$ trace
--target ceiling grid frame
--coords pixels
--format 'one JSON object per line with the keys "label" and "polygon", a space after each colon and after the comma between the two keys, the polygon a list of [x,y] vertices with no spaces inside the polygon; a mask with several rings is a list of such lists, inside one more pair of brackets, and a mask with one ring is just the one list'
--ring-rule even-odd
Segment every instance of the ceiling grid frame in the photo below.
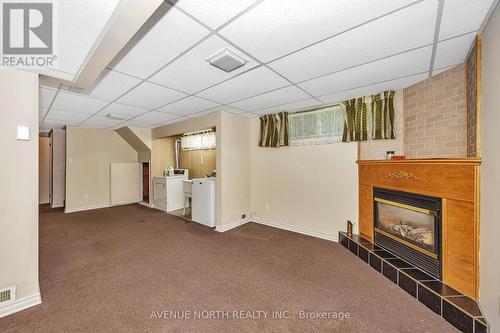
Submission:
{"label": "ceiling grid frame", "polygon": [[[132,87],[113,100],[108,103],[78,125],[83,125],[93,117],[100,116],[103,110],[145,82],[176,91],[185,95],[180,98],[154,108],[147,108],[146,112],[127,119],[107,128],[114,128],[121,124],[127,124],[137,118],[154,111],[172,115],[178,117],[166,123],[194,117],[198,114],[206,114],[213,109],[214,111],[226,108],[236,110],[228,110],[228,112],[251,114],[258,116],[260,111],[298,102],[281,102],[275,105],[269,104],[259,109],[243,110],[232,104],[293,86],[311,97],[303,100],[314,99],[320,104],[324,104],[320,97],[372,86],[379,84],[406,78],[423,73],[421,72],[395,77],[390,79],[343,89],[326,94],[314,94],[299,86],[299,84],[319,78],[355,68],[426,47],[432,46],[432,54],[429,66],[428,76],[449,66],[443,63],[439,68],[434,68],[434,61],[436,54],[438,43],[476,32],[477,30],[472,31],[441,40],[439,40],[439,27],[442,19],[445,0],[438,0],[438,9],[436,15],[436,25],[434,31],[434,38],[432,42],[424,45],[360,63],[356,65],[343,68],[330,73],[324,73],[307,79],[294,82],[285,75],[267,65],[274,62],[340,35],[376,21],[380,19],[428,0],[417,0],[378,16],[313,42],[287,53],[263,62],[260,57],[256,56],[228,38],[221,34],[221,30],[261,4],[263,0],[256,1],[236,14],[216,28],[211,28],[208,24],[194,16],[183,8],[181,1],[163,0],[165,4],[171,6],[170,10],[177,10],[207,30],[208,34],[172,59]],[[214,36],[218,37],[230,46],[256,62],[256,66],[197,91],[189,93],[170,86],[149,81],[154,75],[177,61],[209,38]],[[263,92],[225,103],[220,102],[199,94],[204,91],[248,73],[263,67],[270,71],[289,83],[289,85],[267,90]],[[207,109],[181,115],[162,111],[160,109],[193,96],[218,104]],[[66,88],[60,84],[42,120],[44,122],[59,94],[59,90]],[[138,78],[125,72],[106,67],[111,70],[134,78]],[[157,123],[152,126],[159,126],[164,123]],[[81,95],[74,91],[68,92]],[[128,105],[130,103],[120,103]]]}

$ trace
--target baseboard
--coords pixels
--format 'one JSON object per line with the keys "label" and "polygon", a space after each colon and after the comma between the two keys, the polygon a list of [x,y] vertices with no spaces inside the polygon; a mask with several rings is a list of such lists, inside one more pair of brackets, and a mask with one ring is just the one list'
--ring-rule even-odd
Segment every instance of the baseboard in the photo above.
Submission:
{"label": "baseboard", "polygon": [[331,241],[338,242],[338,235],[329,234],[315,231],[306,228],[275,222],[267,219],[256,217],[252,217],[251,220],[253,222],[277,228],[306,235],[327,240]]}
{"label": "baseboard", "polygon": [[73,208],[65,208],[65,213],[71,213],[83,211],[98,209],[107,208],[112,207],[108,204],[101,204],[97,205],[94,205],[81,207]]}
{"label": "baseboard", "polygon": [[9,305],[4,307],[0,307],[0,318],[4,317],[31,307],[42,303],[41,297],[40,293],[37,293],[37,294],[19,299]]}
{"label": "baseboard", "polygon": [[222,226],[216,226],[215,230],[219,232],[225,232],[232,229],[247,223],[251,221],[251,219],[249,218],[244,218],[246,219],[241,219],[230,223]]}

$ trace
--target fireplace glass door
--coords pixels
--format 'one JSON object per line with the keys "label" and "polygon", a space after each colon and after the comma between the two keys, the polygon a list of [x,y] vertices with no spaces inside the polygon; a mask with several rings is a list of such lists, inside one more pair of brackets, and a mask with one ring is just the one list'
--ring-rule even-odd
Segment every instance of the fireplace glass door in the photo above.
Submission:
{"label": "fireplace glass door", "polygon": [[411,247],[416,250],[435,258],[437,257],[435,222],[436,212],[426,209],[411,206],[379,198],[375,198],[378,214],[376,224],[377,232],[401,242],[406,245]]}
{"label": "fireplace glass door", "polygon": [[437,278],[441,278],[441,255],[440,251],[441,233],[441,199],[418,194],[402,192],[388,189],[374,188],[374,238],[376,244],[394,253]]}

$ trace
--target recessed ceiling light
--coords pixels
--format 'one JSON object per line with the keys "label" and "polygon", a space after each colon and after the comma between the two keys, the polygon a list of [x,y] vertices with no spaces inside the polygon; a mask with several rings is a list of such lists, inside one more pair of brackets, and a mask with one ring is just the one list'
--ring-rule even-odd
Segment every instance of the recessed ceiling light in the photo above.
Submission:
{"label": "recessed ceiling light", "polygon": [[236,69],[241,67],[246,64],[247,60],[235,52],[227,48],[224,48],[208,58],[207,61],[212,65],[226,72],[230,72]]}

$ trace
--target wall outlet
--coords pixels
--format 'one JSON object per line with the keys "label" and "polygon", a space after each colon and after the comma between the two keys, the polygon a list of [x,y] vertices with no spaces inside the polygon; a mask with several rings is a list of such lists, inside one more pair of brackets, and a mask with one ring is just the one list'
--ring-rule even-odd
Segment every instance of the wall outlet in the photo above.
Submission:
{"label": "wall outlet", "polygon": [[268,203],[265,204],[265,209],[266,211],[270,210],[270,204]]}

